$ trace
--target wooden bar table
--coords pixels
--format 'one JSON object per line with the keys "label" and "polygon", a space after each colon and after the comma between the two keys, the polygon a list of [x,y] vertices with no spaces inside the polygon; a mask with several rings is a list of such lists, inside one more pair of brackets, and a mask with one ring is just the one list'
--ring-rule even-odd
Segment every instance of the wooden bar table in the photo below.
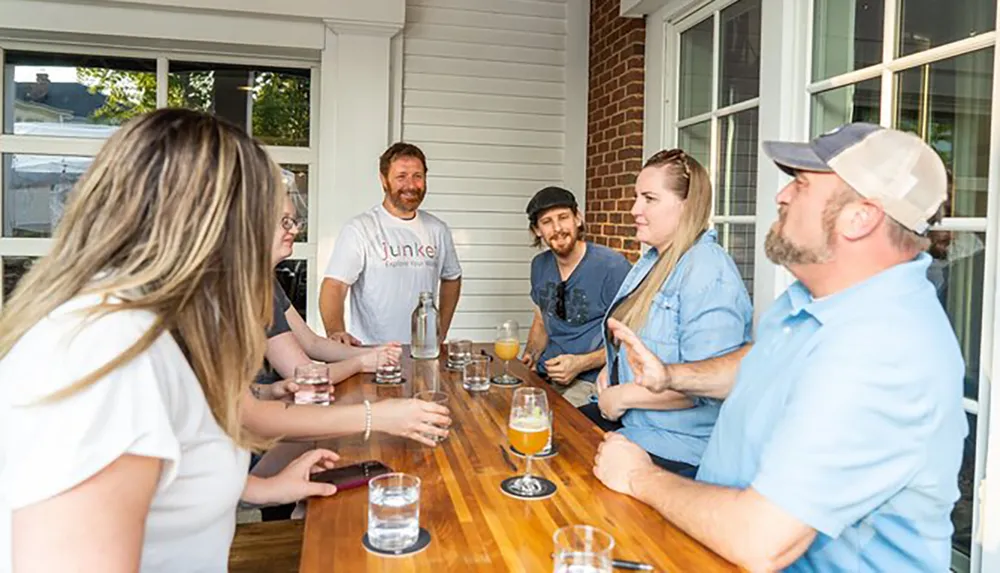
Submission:
{"label": "wooden bar table", "polygon": [[[374,434],[367,444],[359,435],[319,444],[339,452],[343,465],[371,459],[380,460],[397,471],[415,475],[421,479],[420,523],[433,537],[427,549],[413,556],[389,558],[368,554],[361,541],[367,527],[367,487],[340,492],[330,498],[309,500],[300,569],[303,573],[409,571],[443,573],[455,571],[552,571],[553,532],[564,525],[589,524],[611,533],[615,540],[614,558],[650,563],[660,572],[695,572],[734,571],[738,569],[685,534],[644,504],[606,488],[592,474],[593,461],[604,432],[516,360],[510,363],[511,372],[529,385],[547,389],[553,415],[556,457],[533,462],[533,472],[554,481],[559,489],[553,497],[539,501],[523,501],[506,496],[499,488],[502,479],[523,473],[524,460],[509,454],[513,467],[501,452],[508,446],[506,429],[513,388],[492,386],[486,393],[470,393],[461,387],[461,374],[444,369],[445,354],[437,361],[403,359],[404,384],[393,386],[372,384],[373,375],[358,375],[336,386],[336,403],[350,403],[394,397],[410,397],[417,391],[438,387],[448,394],[453,424],[449,438],[433,449],[403,438]],[[503,364],[494,358],[491,370],[499,372]],[[492,347],[476,345],[474,352]]]}

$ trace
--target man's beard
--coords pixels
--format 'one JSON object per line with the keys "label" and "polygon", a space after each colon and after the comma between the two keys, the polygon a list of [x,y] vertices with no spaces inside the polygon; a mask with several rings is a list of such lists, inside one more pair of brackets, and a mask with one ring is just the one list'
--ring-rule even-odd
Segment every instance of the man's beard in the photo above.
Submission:
{"label": "man's beard", "polygon": [[784,266],[795,265],[820,264],[829,261],[831,254],[827,247],[809,249],[794,244],[786,237],[782,233],[784,221],[780,220],[772,226],[767,235],[765,243],[765,255],[775,264]]}
{"label": "man's beard", "polygon": [[821,264],[829,262],[833,257],[832,248],[834,244],[836,221],[844,207],[853,200],[853,195],[846,192],[842,192],[828,199],[822,213],[822,223],[825,244],[819,247],[807,248],[795,244],[783,234],[787,211],[780,211],[778,220],[772,226],[767,235],[765,243],[765,253],[769,260],[776,264],[785,266],[796,265]]}
{"label": "man's beard", "polygon": [[[415,211],[421,204],[426,193],[426,189],[421,190],[417,188],[391,189],[386,190],[391,204],[398,210],[406,212]],[[417,195],[417,200],[412,202],[403,198],[403,193],[413,193]]]}
{"label": "man's beard", "polygon": [[[578,240],[578,235],[576,231],[566,233],[560,233],[553,236],[546,240],[546,243],[550,250],[558,256],[565,256],[571,253],[575,247]],[[567,236],[570,240],[566,241],[566,247],[557,247],[553,244],[555,240],[566,238]]]}

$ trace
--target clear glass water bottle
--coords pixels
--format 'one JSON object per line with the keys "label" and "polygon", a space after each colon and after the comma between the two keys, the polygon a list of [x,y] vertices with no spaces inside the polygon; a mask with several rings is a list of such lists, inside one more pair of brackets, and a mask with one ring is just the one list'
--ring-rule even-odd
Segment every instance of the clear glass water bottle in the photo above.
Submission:
{"label": "clear glass water bottle", "polygon": [[434,298],[432,292],[420,292],[418,304],[412,315],[411,346],[411,356],[416,359],[437,359],[440,351],[439,328],[439,313],[434,303]]}

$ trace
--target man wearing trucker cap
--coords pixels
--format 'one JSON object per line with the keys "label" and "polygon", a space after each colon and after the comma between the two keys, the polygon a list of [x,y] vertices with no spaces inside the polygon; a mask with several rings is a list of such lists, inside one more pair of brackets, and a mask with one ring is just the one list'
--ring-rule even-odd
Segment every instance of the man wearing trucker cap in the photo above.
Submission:
{"label": "man wearing trucker cap", "polygon": [[607,486],[640,499],[721,555],[754,571],[948,571],[950,561],[951,511],[958,497],[957,478],[967,426],[962,406],[964,365],[954,333],[927,277],[926,233],[946,196],[946,172],[936,153],[914,135],[867,124],[850,124],[807,143],[769,142],[762,147],[780,168],[794,178],[778,195],[779,218],[766,237],[766,254],[798,278],[761,318],[754,346],[701,363],[663,365],[621,324],[611,324],[612,331],[626,347],[638,383],[657,391],[671,390],[725,400],[695,481],[656,468],[642,449],[619,436],[608,436],[596,456],[595,473]]}

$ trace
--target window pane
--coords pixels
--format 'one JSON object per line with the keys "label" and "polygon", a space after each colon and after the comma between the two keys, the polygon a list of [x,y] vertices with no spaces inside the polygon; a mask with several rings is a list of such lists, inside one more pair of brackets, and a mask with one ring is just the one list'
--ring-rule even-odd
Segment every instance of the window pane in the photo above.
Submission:
{"label": "window pane", "polygon": [[952,513],[952,522],[955,529],[952,539],[953,548],[966,555],[971,555],[974,500],[976,432],[977,416],[966,413],[969,426],[969,433],[965,440],[962,463],[958,478],[960,497]]}
{"label": "window pane", "polygon": [[62,216],[67,196],[93,159],[87,157],[39,155],[2,154],[0,158],[3,171],[3,237],[49,237]]}
{"label": "window pane", "polygon": [[900,0],[899,13],[900,36],[897,54],[908,55],[993,30],[995,26],[996,12],[996,0]]}
{"label": "window pane", "polygon": [[880,123],[880,103],[881,81],[878,77],[870,80],[813,95],[811,109],[811,133],[814,137],[827,132],[843,124],[855,122],[867,122],[876,124]]}
{"label": "window pane", "polygon": [[[290,164],[280,166],[286,171],[286,181],[291,182],[293,186],[289,191],[298,218],[302,221],[308,221],[308,184],[309,170],[308,165]],[[308,242],[308,227],[300,230],[296,238],[296,242],[304,243]]]}
{"label": "window pane", "polygon": [[901,72],[896,75],[896,107],[895,128],[917,133],[938,152],[954,179],[946,214],[952,217],[987,217],[987,187],[994,50],[990,48]]}
{"label": "window pane", "polygon": [[156,108],[156,60],[146,60],[76,55],[7,51],[5,55],[4,76],[5,94],[12,94],[12,105],[4,105],[3,133],[72,137],[106,138],[121,123],[139,114]]}
{"label": "window pane", "polygon": [[719,118],[719,136],[718,169],[715,180],[716,202],[715,215],[754,215],[756,206],[758,135],[758,110],[754,108],[749,110]]}
{"label": "window pane", "polygon": [[680,83],[678,113],[678,120],[711,111],[713,31],[713,19],[709,18],[680,34]]}
{"label": "window pane", "polygon": [[755,231],[753,224],[721,223],[716,225],[719,235],[720,243],[732,257],[738,268],[751,298],[753,297],[753,282],[755,251],[754,247]]}
{"label": "window pane", "polygon": [[882,61],[883,26],[884,16],[884,0],[815,0],[812,77],[814,82],[873,65]]}
{"label": "window pane", "polygon": [[710,166],[710,149],[711,121],[706,121],[701,123],[695,124],[678,130],[677,146],[682,149],[690,156],[694,158],[704,167],[708,170]]}
{"label": "window pane", "polygon": [[21,278],[30,270],[31,266],[39,257],[5,256],[2,259],[2,293],[4,301],[9,300]]}
{"label": "window pane", "polygon": [[183,107],[211,112],[245,128],[266,145],[282,145],[294,147],[309,147],[309,69],[266,69],[220,64],[205,64],[190,62],[170,62],[169,87],[167,91],[167,103],[172,107]]}
{"label": "window pane", "polygon": [[300,259],[288,259],[276,265],[275,275],[279,283],[291,301],[293,306],[302,318],[306,319],[308,284],[308,262]]}
{"label": "window pane", "polygon": [[172,107],[182,107],[211,112],[245,128],[266,145],[307,147],[309,143],[310,95],[310,69],[264,69],[244,66],[185,62],[170,62],[168,104]]}
{"label": "window pane", "polygon": [[721,12],[721,34],[719,51],[720,69],[719,92],[719,108],[757,97],[759,93],[761,6],[760,0],[741,0]]}
{"label": "window pane", "polygon": [[978,398],[978,379],[982,318],[985,251],[985,234],[980,232],[932,231],[930,235],[932,243],[930,250],[933,260],[928,272],[928,277],[937,289],[938,297],[947,313],[958,338],[966,362],[965,396],[974,399]]}

